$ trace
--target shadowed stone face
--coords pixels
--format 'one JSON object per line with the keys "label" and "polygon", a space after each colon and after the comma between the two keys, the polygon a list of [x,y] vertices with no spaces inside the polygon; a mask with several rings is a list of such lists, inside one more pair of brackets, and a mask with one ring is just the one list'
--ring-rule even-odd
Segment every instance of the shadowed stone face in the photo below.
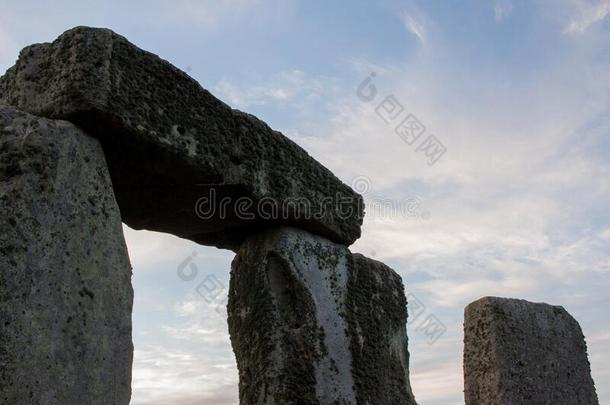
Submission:
{"label": "shadowed stone face", "polygon": [[88,136],[68,122],[48,120],[3,107],[0,111],[0,250],[0,404],[129,404],[132,359],[131,316],[133,294],[131,284],[131,269],[123,236],[120,216],[103,153],[98,140]]}
{"label": "shadowed stone face", "polygon": [[242,246],[233,262],[229,298],[229,328],[240,374],[240,401],[241,405],[260,404],[414,404],[408,377],[408,358],[406,328],[406,301],[400,277],[387,266],[359,255],[352,255],[347,248],[301,230],[290,228],[278,228],[250,238]]}
{"label": "shadowed stone face", "polygon": [[577,321],[561,307],[515,299],[485,297],[468,305],[465,310],[464,335],[464,363],[465,397],[467,405],[489,404],[493,405],[538,404],[561,405],[597,405],[598,401],[590,370],[584,337]]}
{"label": "shadowed stone face", "polygon": [[347,246],[359,237],[363,213],[362,199],[297,145],[253,116],[232,109],[217,99],[188,76],[157,56],[141,50],[110,30],[79,27],[66,32],[54,42],[27,47],[21,52],[18,62],[0,80],[0,102],[39,115],[71,121],[102,141],[123,220],[133,228],[167,232],[203,244],[237,249],[241,241],[261,228],[279,224],[292,224]]}

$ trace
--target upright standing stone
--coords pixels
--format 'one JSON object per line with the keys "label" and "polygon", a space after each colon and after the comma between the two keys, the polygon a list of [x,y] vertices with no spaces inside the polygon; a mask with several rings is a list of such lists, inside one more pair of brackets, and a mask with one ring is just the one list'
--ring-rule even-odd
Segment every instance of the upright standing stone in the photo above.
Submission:
{"label": "upright standing stone", "polygon": [[0,107],[0,255],[0,403],[17,405],[42,404],[109,404],[124,405],[129,404],[132,360],[131,315],[133,294],[131,284],[131,269],[123,236],[120,214],[113,194],[110,179],[100,144],[67,122],[49,120],[29,115],[10,108]]}
{"label": "upright standing stone", "polygon": [[415,403],[409,383],[406,325],[406,301],[400,276],[383,264],[349,252],[347,248],[301,230],[289,228],[277,228],[260,233],[244,242],[233,262],[228,306],[230,335],[239,368],[241,405],[334,404],[356,404],[395,405]]}
{"label": "upright standing stone", "polygon": [[587,357],[586,344],[579,323],[561,307],[540,303],[532,303],[525,300],[485,297],[468,305],[465,310],[464,337],[464,372],[466,405],[524,405],[537,404],[560,405],[597,405],[598,401],[593,381],[590,374],[590,365]]}
{"label": "upright standing stone", "polygon": [[71,121],[101,140],[106,153],[116,195],[124,221],[133,228],[167,232],[202,244],[237,249],[245,238],[270,224],[290,224],[324,236],[335,242],[349,245],[359,237],[363,214],[362,198],[295,143],[253,116],[233,109],[216,98],[186,74],[153,54],[142,50],[108,29],[78,27],[64,33],[52,43],[32,45],[22,51],[16,65],[0,78],[0,102],[42,116]]}

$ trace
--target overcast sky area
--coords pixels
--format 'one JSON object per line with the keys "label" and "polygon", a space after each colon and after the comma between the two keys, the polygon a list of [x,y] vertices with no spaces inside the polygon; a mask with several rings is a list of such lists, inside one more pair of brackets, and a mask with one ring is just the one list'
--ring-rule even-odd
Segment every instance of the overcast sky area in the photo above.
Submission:
{"label": "overcast sky area", "polygon": [[[6,1],[0,0],[0,72],[13,65],[21,48],[32,43],[47,42],[73,26],[84,25],[112,28],[135,44],[175,64],[232,107],[252,113],[297,142],[347,184],[356,186],[369,204],[361,237],[351,249],[386,263],[402,275],[409,297],[424,305],[424,313],[408,325],[411,380],[416,399],[423,405],[463,404],[462,362],[463,308],[481,296],[492,295],[563,305],[580,323],[586,338],[600,403],[610,403],[610,173],[610,0],[347,1],[293,0]],[[228,335],[224,307],[232,252],[201,246],[167,235],[124,228],[132,264],[135,295],[133,320],[135,352],[132,405],[237,404],[237,370]],[[409,145],[395,133],[396,123],[411,113],[446,147],[446,153],[433,165],[416,145]],[[420,216],[371,209],[379,199],[393,202],[416,201]],[[389,95],[403,107],[400,117],[390,120],[376,109]],[[432,314],[447,330],[435,341],[418,325]],[[357,87],[373,72],[374,99],[358,97]],[[176,270],[192,264],[198,270],[194,281],[183,281]]]}

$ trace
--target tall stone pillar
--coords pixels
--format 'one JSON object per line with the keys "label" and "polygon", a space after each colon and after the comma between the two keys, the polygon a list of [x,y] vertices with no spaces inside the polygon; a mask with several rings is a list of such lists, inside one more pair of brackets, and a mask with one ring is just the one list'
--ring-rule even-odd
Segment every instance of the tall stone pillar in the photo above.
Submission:
{"label": "tall stone pillar", "polygon": [[350,252],[346,247],[298,229],[284,227],[264,231],[243,243],[232,265],[228,310],[230,335],[239,368],[241,405],[334,404],[415,404],[409,382],[406,325],[407,315],[403,284],[399,275],[381,263]]}
{"label": "tall stone pillar", "polygon": [[120,215],[113,193],[104,155],[98,141],[88,136],[69,123],[40,118],[6,107],[0,107],[0,246],[0,404],[20,404],[113,404],[124,405],[129,404],[132,360],[131,315],[133,295],[131,284],[131,268],[123,235]]}
{"label": "tall stone pillar", "polygon": [[598,400],[591,375],[584,337],[577,321],[562,307],[516,299],[485,297],[468,305],[465,310],[464,335],[464,376],[466,405],[518,405],[541,404],[564,405],[598,405]]}

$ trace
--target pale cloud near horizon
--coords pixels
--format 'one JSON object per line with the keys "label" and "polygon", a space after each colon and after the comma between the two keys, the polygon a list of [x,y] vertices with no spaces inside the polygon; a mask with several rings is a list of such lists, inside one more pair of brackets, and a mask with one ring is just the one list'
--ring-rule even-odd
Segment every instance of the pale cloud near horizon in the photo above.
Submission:
{"label": "pale cloud near horizon", "polygon": [[[170,403],[179,405],[202,404],[236,404],[238,392],[236,363],[230,344],[226,315],[218,307],[224,305],[222,299],[217,302],[207,301],[193,290],[180,299],[170,300],[173,317],[158,324],[134,325],[134,335],[135,346],[132,388],[133,386],[132,405],[158,405]],[[133,310],[137,313],[142,310],[150,311],[150,308],[145,309],[144,304],[136,302]],[[144,232],[150,240],[157,238],[159,234]],[[168,297],[161,295],[158,297],[167,301]],[[166,309],[169,303],[165,302],[164,307],[159,309]]]}
{"label": "pale cloud near horizon", "polygon": [[[199,404],[230,404],[235,405],[237,401],[237,378],[234,361],[229,357],[222,358],[201,354],[197,347],[190,345],[180,348],[167,343],[159,346],[145,346],[137,348],[134,354],[133,388],[132,405],[158,405],[171,403],[176,405]],[[198,335],[199,345],[207,345],[206,340]],[[223,346],[216,349],[222,351]]]}

